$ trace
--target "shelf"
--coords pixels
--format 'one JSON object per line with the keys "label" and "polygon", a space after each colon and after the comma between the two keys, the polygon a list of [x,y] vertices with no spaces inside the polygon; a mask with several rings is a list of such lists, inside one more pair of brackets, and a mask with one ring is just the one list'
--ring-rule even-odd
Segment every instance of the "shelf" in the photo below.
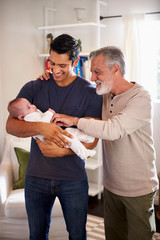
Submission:
{"label": "shelf", "polygon": [[99,27],[97,26],[101,25],[99,26],[105,28],[107,26],[104,24],[99,24],[94,22],[88,22],[84,23],[76,23],[70,24],[58,25],[46,26],[42,26],[38,27],[38,30],[44,30],[55,29],[70,28],[75,28],[84,27],[82,28],[87,27]]}
{"label": "shelf", "polygon": [[90,159],[89,157],[86,161],[85,166],[86,169],[91,170],[95,170],[99,168],[99,167],[103,165],[97,161],[99,160],[91,158]]}
{"label": "shelf", "polygon": [[[87,56],[88,57],[89,56],[89,52],[80,52],[80,56]],[[39,54],[39,57],[49,57],[49,54],[45,53],[41,53],[43,54]]]}
{"label": "shelf", "polygon": [[39,54],[39,57],[49,57],[49,54],[44,54],[46,53],[43,54]]}
{"label": "shelf", "polygon": [[89,57],[89,54],[91,53],[87,52],[80,52],[79,56],[82,56]]}
{"label": "shelf", "polygon": [[103,186],[101,185],[99,190],[98,185],[98,184],[93,183],[89,182],[89,196],[95,196],[103,191]]}
{"label": "shelf", "polygon": [[103,1],[99,1],[100,4],[104,6],[107,6],[107,3]]}

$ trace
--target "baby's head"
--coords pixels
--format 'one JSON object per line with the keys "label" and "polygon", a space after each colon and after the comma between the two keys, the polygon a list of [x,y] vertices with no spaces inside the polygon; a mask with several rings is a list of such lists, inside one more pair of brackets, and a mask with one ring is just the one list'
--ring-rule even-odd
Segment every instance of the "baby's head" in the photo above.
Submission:
{"label": "baby's head", "polygon": [[31,104],[27,99],[23,98],[17,98],[9,102],[8,106],[8,110],[12,117],[13,116],[14,118],[18,118],[19,120],[23,120],[26,115],[33,112],[37,112],[37,110],[36,106]]}

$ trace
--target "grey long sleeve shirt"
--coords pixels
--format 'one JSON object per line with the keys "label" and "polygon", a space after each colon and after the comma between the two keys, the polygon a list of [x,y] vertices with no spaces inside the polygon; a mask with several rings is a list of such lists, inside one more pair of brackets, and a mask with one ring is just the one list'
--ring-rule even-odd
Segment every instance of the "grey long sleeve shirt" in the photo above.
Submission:
{"label": "grey long sleeve shirt", "polygon": [[133,197],[147,194],[158,189],[158,181],[155,160],[155,152],[153,144],[152,131],[152,108],[150,95],[143,87],[136,83],[135,85],[129,90],[118,95],[113,98],[110,93],[103,96],[102,120],[86,119],[80,119],[78,123],[78,128],[82,130],[86,133],[99,138],[103,139],[103,183],[105,188],[114,193],[123,196]]}

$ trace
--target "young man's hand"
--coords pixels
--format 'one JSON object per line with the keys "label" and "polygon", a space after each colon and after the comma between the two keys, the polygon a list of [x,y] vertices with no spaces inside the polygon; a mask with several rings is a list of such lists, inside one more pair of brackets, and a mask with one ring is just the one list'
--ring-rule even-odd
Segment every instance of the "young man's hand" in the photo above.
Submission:
{"label": "young man's hand", "polygon": [[46,143],[44,143],[37,138],[36,137],[36,141],[43,155],[47,157],[62,157],[66,155],[73,155],[74,153],[70,149],[66,148],[61,148],[56,144],[53,142],[44,138],[43,141]]}
{"label": "young man's hand", "polygon": [[40,129],[40,135],[41,133],[44,137],[45,138],[51,141],[52,141],[60,147],[65,147],[66,145],[70,145],[70,142],[65,138],[66,137],[61,134],[63,134],[71,138],[72,138],[72,135],[70,134],[69,133],[58,126],[54,124],[40,122],[39,127],[40,127],[39,131]]}

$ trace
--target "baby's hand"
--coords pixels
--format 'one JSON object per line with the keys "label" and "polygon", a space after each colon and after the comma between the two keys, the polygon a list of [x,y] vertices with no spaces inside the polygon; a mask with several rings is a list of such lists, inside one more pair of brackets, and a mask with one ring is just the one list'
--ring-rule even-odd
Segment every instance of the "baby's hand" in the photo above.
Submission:
{"label": "baby's hand", "polygon": [[55,114],[55,111],[50,108],[47,110],[51,112],[54,114]]}
{"label": "baby's hand", "polygon": [[47,110],[53,113],[52,119],[51,117],[50,123],[52,123],[54,121],[55,117],[54,118],[55,112],[55,111],[50,108]]}

